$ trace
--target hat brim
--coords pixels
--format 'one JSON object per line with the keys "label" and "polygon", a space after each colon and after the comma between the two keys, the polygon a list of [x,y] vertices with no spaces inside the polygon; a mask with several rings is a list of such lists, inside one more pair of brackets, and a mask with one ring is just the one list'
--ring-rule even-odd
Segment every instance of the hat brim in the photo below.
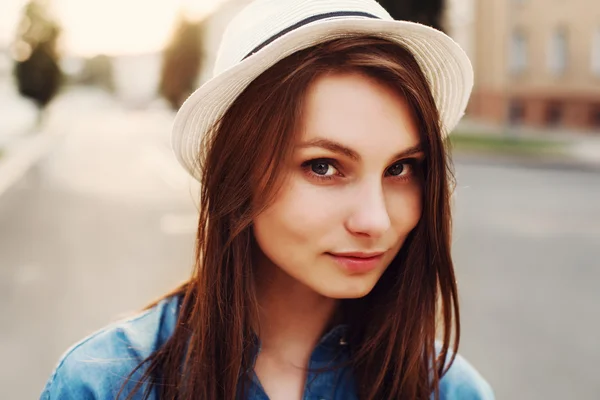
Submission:
{"label": "hat brim", "polygon": [[254,79],[279,61],[296,52],[330,40],[352,36],[371,36],[380,37],[402,45],[410,51],[416,59],[428,81],[440,115],[442,132],[444,136],[453,129],[464,114],[473,85],[473,72],[469,58],[460,47],[449,37],[441,32],[427,26],[405,21],[362,19],[350,19],[346,18],[322,21],[306,25],[282,36],[239,63],[208,81],[194,92],[184,103],[175,117],[172,133],[172,145],[176,158],[189,173],[199,180],[200,172],[197,167],[197,162],[200,155],[203,135],[219,120],[234,101]]}

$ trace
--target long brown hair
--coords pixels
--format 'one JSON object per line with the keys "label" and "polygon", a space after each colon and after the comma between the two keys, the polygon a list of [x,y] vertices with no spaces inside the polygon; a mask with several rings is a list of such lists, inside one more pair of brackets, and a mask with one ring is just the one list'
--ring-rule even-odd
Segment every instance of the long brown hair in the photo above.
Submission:
{"label": "long brown hair", "polygon": [[[161,399],[235,400],[240,385],[245,385],[247,376],[242,372],[251,370],[255,345],[252,327],[256,326],[258,306],[254,286],[252,220],[273,198],[281,183],[277,167],[283,165],[293,146],[295,128],[302,117],[303,101],[307,88],[319,75],[330,72],[360,72],[396,89],[408,102],[416,119],[426,157],[423,168],[423,212],[420,220],[389,267],[371,292],[363,298],[341,301],[350,329],[351,365],[360,399],[428,399],[433,392],[439,398],[439,381],[453,359],[448,355],[450,346],[456,354],[460,328],[456,285],[450,250],[451,217],[450,198],[454,183],[451,164],[442,136],[439,116],[427,81],[411,53],[397,44],[375,37],[349,37],[334,40],[296,53],[281,61],[253,81],[237,99],[214,128],[205,137],[202,150],[198,149],[201,187],[195,270],[191,279],[170,295],[183,295],[177,324],[171,338],[135,370],[145,367],[143,378],[129,398],[146,383],[146,397],[155,384]],[[436,332],[442,349],[435,349]]]}

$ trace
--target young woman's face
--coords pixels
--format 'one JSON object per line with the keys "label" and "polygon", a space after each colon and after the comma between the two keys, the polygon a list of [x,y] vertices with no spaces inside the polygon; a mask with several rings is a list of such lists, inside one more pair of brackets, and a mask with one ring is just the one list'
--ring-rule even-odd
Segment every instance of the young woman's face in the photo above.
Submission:
{"label": "young woman's face", "polygon": [[264,259],[280,269],[299,282],[323,296],[334,298],[359,298],[369,293],[402,246],[407,236],[419,221],[422,209],[422,181],[419,171],[424,155],[420,148],[418,128],[405,100],[391,89],[359,73],[326,74],[314,82],[307,93],[303,125],[297,136],[294,152],[288,164],[281,166],[281,171],[286,177],[283,186],[272,204],[254,220],[254,233]]}

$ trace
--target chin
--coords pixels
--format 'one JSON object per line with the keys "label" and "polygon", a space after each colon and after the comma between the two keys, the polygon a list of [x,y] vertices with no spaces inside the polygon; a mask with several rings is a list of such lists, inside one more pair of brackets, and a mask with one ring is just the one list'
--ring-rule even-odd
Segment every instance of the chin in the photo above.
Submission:
{"label": "chin", "polygon": [[374,285],[364,283],[362,284],[353,283],[346,285],[342,285],[335,287],[330,287],[323,291],[319,291],[322,295],[329,298],[338,299],[356,299],[361,298],[369,294],[373,290]]}

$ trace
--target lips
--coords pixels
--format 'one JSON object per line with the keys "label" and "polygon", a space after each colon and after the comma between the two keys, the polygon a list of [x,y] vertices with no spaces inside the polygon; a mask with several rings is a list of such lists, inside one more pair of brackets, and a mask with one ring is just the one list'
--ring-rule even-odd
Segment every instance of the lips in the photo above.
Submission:
{"label": "lips", "polygon": [[345,257],[349,257],[367,259],[380,256],[385,252],[339,252],[337,253],[328,253],[336,256]]}
{"label": "lips", "polygon": [[327,253],[336,263],[341,268],[345,271],[352,274],[358,274],[367,273],[373,270],[379,266],[383,257],[384,252],[363,253],[365,252],[348,252],[344,253]]}

